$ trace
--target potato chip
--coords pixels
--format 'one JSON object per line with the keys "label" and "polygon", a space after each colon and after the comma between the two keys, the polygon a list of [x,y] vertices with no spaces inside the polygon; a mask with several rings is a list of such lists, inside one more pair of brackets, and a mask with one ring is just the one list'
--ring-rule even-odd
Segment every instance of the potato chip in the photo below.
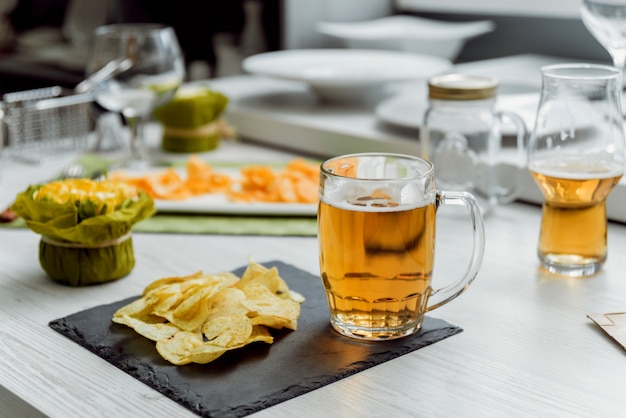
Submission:
{"label": "potato chip", "polygon": [[253,326],[253,330],[247,342],[249,344],[255,342],[262,342],[270,344],[274,343],[273,342],[273,337],[267,328],[262,326]]}
{"label": "potato chip", "polygon": [[163,286],[152,291],[143,297],[148,305],[151,307],[154,314],[161,315],[177,307],[183,301],[183,293],[181,290],[180,284],[176,283],[169,285]]}
{"label": "potato chip", "polygon": [[242,289],[247,297],[241,303],[252,312],[248,315],[252,318],[255,325],[264,325],[279,329],[285,327],[296,330],[297,326],[296,320],[300,313],[300,304],[290,299],[281,298],[274,294],[266,287],[258,283],[250,283]]}
{"label": "potato chip", "polygon": [[209,276],[205,282],[194,287],[185,290],[183,297],[185,300],[170,313],[162,314],[167,318],[182,329],[190,331],[195,329],[201,326],[208,316],[210,303],[211,298],[225,288],[229,283],[224,276]]}
{"label": "potato chip", "polygon": [[197,286],[197,288],[191,288],[185,296],[181,303],[172,310],[165,312],[157,312],[182,330],[189,331],[193,331],[199,328],[204,322],[208,313],[208,300],[216,291],[214,286],[209,287]]}
{"label": "potato chip", "polygon": [[288,292],[290,299],[297,303],[301,304],[305,302],[305,297],[301,294],[295,291],[291,290]]}
{"label": "potato chip", "polygon": [[167,322],[162,318],[154,315],[139,317],[125,316],[118,316],[113,318],[113,322],[126,325],[132,328],[141,335],[153,341],[158,341],[172,336],[181,330],[174,325]]}
{"label": "potato chip", "polygon": [[[185,331],[179,331],[171,337],[159,340],[156,344],[156,349],[161,356],[168,361],[176,365],[182,365],[191,363],[190,357],[193,351],[204,344],[204,342],[201,334]],[[224,351],[222,348],[214,352],[214,359],[222,355]]]}
{"label": "potato chip", "polygon": [[230,349],[234,349],[243,347],[243,345],[236,347],[226,348],[205,343],[195,348],[193,352],[188,356],[188,360],[191,364],[191,362],[201,364],[206,364],[215,360],[221,356],[225,353]]}
{"label": "potato chip", "polygon": [[[144,297],[152,304],[154,313],[165,317],[174,323],[190,321],[190,317],[195,314],[190,312],[184,313],[187,311],[201,309],[194,315],[202,315],[205,311],[202,305],[192,306],[194,302],[199,298],[209,298],[215,293],[228,286],[237,282],[238,278],[233,273],[214,275],[206,275],[196,274],[184,277],[184,280],[173,280],[172,278],[165,280],[160,280],[160,286],[149,285],[150,290],[148,292],[144,291]],[[194,325],[181,325],[181,329],[192,330],[201,324]],[[201,291],[203,295],[196,295]],[[180,305],[184,303],[182,307]]]}
{"label": "potato chip", "polygon": [[231,287],[227,287],[216,294],[211,300],[207,317],[207,321],[218,316],[231,315],[237,314],[246,315],[249,311],[241,302],[246,296],[242,290]]}
{"label": "potato chip", "polygon": [[157,280],[146,286],[141,295],[145,295],[155,289],[164,285],[183,282],[190,279],[199,278],[203,276],[203,271],[199,271],[191,275],[180,277],[172,277],[164,278]]}
{"label": "potato chip", "polygon": [[156,342],[157,351],[166,360],[176,365],[195,363],[206,364],[218,358],[229,350],[237,349],[256,342],[271,344],[275,340],[267,328],[296,330],[301,304],[305,300],[301,295],[290,290],[275,267],[269,269],[251,261],[240,279],[232,273],[206,274],[199,272],[186,276],[159,279],[146,286],[141,297],[116,311],[113,316],[113,322],[131,327],[139,334]]}
{"label": "potato chip", "polygon": [[118,317],[127,316],[144,316],[152,312],[152,306],[147,302],[145,298],[139,298],[121,308],[114,313],[114,318]]}
{"label": "potato chip", "polygon": [[241,289],[251,283],[259,283],[269,289],[271,293],[278,294],[288,294],[288,286],[279,275],[278,271],[275,267],[268,269],[263,266],[253,262],[250,262],[239,281],[235,286]]}
{"label": "potato chip", "polygon": [[251,323],[255,326],[262,326],[275,329],[281,329],[285,328],[295,330],[297,329],[297,324],[283,317],[279,317],[264,315],[259,315],[250,319]]}
{"label": "potato chip", "polygon": [[202,333],[206,341],[210,344],[228,348],[229,347],[238,346],[242,344],[246,344],[252,333],[253,326],[249,318],[244,315],[238,314],[230,315],[216,317],[206,322],[202,327]]}

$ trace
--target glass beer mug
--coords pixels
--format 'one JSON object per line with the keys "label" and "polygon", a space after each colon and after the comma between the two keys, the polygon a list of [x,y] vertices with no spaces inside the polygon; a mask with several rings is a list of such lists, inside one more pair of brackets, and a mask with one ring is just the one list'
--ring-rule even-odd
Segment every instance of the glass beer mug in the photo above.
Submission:
{"label": "glass beer mug", "polygon": [[[424,116],[420,134],[421,156],[431,161],[435,167],[437,183],[442,189],[467,191],[473,194],[477,199],[484,215],[488,214],[497,204],[509,203],[515,199],[520,189],[521,176],[525,161],[525,141],[527,134],[527,129],[522,119],[515,113],[495,110],[498,81],[492,78],[460,74],[445,74],[430,78],[428,83],[429,107]],[[516,148],[509,150],[504,148],[502,140],[502,123],[506,118],[515,125],[516,135]]]}
{"label": "glass beer mug", "polygon": [[528,169],[544,196],[538,254],[542,267],[552,273],[568,276],[586,276],[594,274],[601,268],[607,256],[607,236],[606,199],[623,174],[625,161],[623,118],[620,101],[621,91],[620,70],[609,66],[586,64],[559,64],[542,67],[542,86],[535,126],[532,132],[528,148]]}
{"label": "glass beer mug", "polygon": [[[477,274],[481,264],[484,251],[484,227],[480,209],[475,198],[467,192],[436,191],[433,166],[430,162],[417,157],[396,154],[376,153],[365,153],[337,157],[324,162],[321,167],[318,233],[322,282],[326,291],[332,327],[342,335],[363,340],[379,340],[397,338],[413,334],[420,329],[425,313],[454,299],[466,290]],[[471,259],[464,276],[437,289],[431,288],[435,251],[436,212],[439,205],[464,205],[468,212],[473,232],[473,245],[466,249]]]}

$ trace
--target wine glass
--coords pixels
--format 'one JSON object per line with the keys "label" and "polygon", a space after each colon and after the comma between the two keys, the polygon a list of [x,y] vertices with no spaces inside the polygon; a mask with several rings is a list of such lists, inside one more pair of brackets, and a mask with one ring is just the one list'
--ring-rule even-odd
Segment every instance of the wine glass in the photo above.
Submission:
{"label": "wine glass", "polygon": [[119,168],[142,169],[149,165],[143,141],[143,126],[152,109],[169,101],[183,81],[185,74],[184,62],[179,44],[175,32],[171,27],[158,24],[133,23],[101,26],[95,30],[90,47],[85,74],[89,76],[108,66],[111,70],[105,71],[106,76],[95,85],[92,90],[97,103],[107,110],[121,113],[126,120],[130,133],[130,157],[119,163]]}
{"label": "wine glass", "polygon": [[606,199],[625,172],[625,142],[623,120],[620,104],[621,84],[621,70],[608,65],[580,64],[559,64],[542,68],[542,87],[535,125],[528,146],[528,168],[544,197],[538,253],[542,267],[549,272],[570,277],[588,276],[594,274],[601,268],[607,257],[607,232]]}
{"label": "wine glass", "polygon": [[580,10],[583,23],[600,44],[608,51],[613,61],[613,65],[623,71],[626,64],[626,0],[583,0]]}

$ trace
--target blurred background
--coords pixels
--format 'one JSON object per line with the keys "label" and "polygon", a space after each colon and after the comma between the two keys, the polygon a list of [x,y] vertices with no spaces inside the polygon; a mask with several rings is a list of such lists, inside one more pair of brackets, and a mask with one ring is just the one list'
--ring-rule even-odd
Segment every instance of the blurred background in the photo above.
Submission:
{"label": "blurred background", "polygon": [[189,80],[193,80],[241,74],[241,62],[245,57],[266,51],[285,49],[342,47],[340,40],[319,32],[316,28],[318,22],[364,21],[392,15],[411,15],[452,22],[487,20],[495,22],[495,30],[467,42],[454,62],[464,62],[525,53],[541,54],[587,61],[609,61],[609,55],[590,34],[581,21],[577,0],[461,0],[213,0],[203,2],[191,0],[0,0],[0,94],[53,85],[73,87],[84,78],[84,64],[90,36],[94,28],[102,24],[125,22],[159,22],[174,26],[185,55]]}

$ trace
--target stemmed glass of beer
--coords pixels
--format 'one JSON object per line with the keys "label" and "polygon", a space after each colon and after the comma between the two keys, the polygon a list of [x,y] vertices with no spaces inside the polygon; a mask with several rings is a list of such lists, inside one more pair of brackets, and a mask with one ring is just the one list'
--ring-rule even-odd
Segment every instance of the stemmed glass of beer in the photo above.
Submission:
{"label": "stemmed glass of beer", "polygon": [[623,120],[620,99],[621,92],[620,69],[610,66],[574,63],[547,66],[542,68],[542,87],[535,125],[531,135],[528,150],[528,167],[544,198],[538,253],[542,267],[551,273],[573,277],[594,275],[600,269],[607,257],[607,232],[606,199],[624,173],[625,155]]}

